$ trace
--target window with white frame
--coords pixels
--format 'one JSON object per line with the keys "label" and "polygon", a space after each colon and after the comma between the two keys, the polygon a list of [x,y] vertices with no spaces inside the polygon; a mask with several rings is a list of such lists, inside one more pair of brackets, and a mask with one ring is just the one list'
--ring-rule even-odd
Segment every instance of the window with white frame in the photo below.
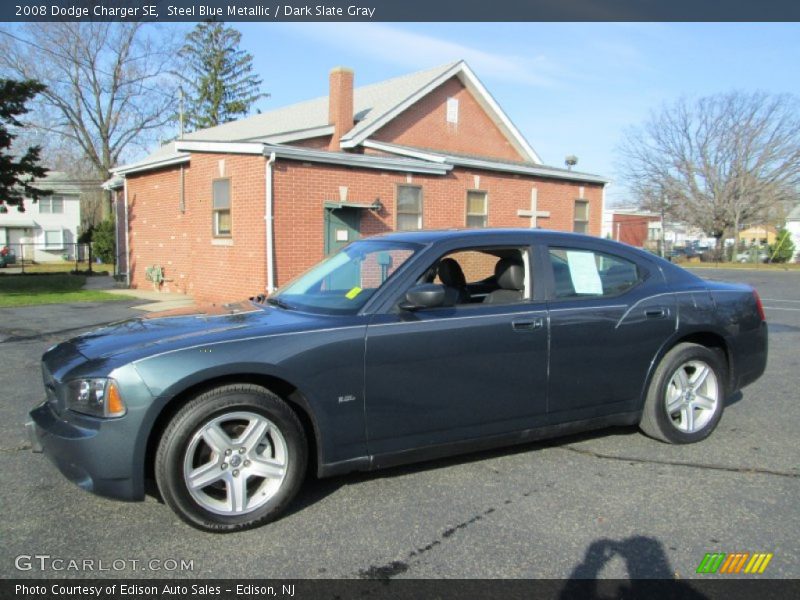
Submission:
{"label": "window with white frame", "polygon": [[62,196],[49,196],[38,199],[39,214],[63,214],[64,210],[64,200]]}
{"label": "window with white frame", "polygon": [[422,228],[422,188],[418,186],[408,185],[399,185],[397,188],[397,230],[418,230]]}
{"label": "window with white frame", "polygon": [[579,233],[588,234],[589,216],[589,201],[577,199],[574,204],[574,224],[573,231]]}
{"label": "window with white frame", "polygon": [[467,227],[483,228],[487,226],[488,214],[488,208],[487,193],[482,191],[467,191],[467,208],[466,223]]}
{"label": "window with white frame", "polygon": [[230,179],[221,179],[212,181],[213,233],[215,237],[228,237],[232,236]]}
{"label": "window with white frame", "polygon": [[45,249],[49,250],[52,249],[62,249],[64,246],[64,237],[63,230],[60,229],[56,230],[45,230],[44,235]]}
{"label": "window with white frame", "polygon": [[446,122],[453,124],[457,124],[459,116],[459,99],[451,97],[447,99],[446,108]]}

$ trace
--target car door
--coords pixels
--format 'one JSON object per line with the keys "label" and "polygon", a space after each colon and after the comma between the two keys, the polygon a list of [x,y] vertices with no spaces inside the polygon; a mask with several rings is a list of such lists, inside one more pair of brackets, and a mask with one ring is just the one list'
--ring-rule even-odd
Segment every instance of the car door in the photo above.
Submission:
{"label": "car door", "polygon": [[[404,293],[399,294],[390,310],[374,316],[367,330],[365,382],[368,447],[372,455],[390,454],[409,449],[472,439],[524,429],[546,412],[547,356],[547,316],[543,290],[537,293],[535,284],[523,300],[504,304],[488,304],[475,300],[468,304],[410,312],[396,309]],[[524,251],[528,279],[530,275],[529,250]]]}
{"label": "car door", "polygon": [[572,241],[567,244],[552,244],[542,250],[545,254],[543,262],[550,266],[551,283],[548,295],[550,330],[550,376],[548,388],[548,413],[558,413],[561,421],[599,416],[637,409],[650,364],[661,346],[675,328],[676,313],[674,296],[667,290],[660,272],[653,263],[647,263],[614,250],[601,249],[588,242]]}

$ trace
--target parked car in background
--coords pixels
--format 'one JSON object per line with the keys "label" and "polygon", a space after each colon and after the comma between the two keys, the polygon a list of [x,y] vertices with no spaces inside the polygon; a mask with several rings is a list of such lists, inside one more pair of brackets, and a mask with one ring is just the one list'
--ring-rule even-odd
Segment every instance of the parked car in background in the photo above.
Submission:
{"label": "parked car in background", "polygon": [[8,265],[12,264],[16,264],[16,254],[7,246],[3,246],[5,247],[0,248],[0,268],[4,268]]}
{"label": "parked car in background", "polygon": [[750,249],[745,251],[737,253],[735,257],[736,262],[743,263],[765,263],[769,261],[769,252],[765,249]]}
{"label": "parked car in background", "polygon": [[668,254],[668,258],[673,262],[681,262],[698,256],[698,252],[691,246],[687,246],[685,247],[673,247]]}
{"label": "parked car in background", "polygon": [[728,396],[763,375],[767,358],[767,324],[758,294],[748,286],[705,281],[667,261],[627,245],[586,236],[536,230],[483,230],[390,233],[351,243],[269,297],[259,297],[234,314],[132,320],[84,334],[50,348],[41,360],[46,400],[31,412],[30,432],[34,451],[44,451],[66,477],[94,493],[130,500],[143,499],[148,479],[154,479],[165,502],[186,522],[203,530],[226,532],[259,525],[280,516],[299,489],[310,464],[319,477],[373,469],[615,425],[638,425],[647,434],[666,443],[682,444],[703,441],[718,425]]}

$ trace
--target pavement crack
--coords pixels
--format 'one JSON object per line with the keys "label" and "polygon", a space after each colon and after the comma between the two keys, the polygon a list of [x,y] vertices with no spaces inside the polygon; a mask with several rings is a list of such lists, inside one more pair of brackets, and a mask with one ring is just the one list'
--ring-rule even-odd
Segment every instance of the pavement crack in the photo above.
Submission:
{"label": "pavement crack", "polygon": [[452,527],[446,529],[441,533],[439,538],[432,541],[426,545],[415,549],[408,553],[404,560],[396,560],[379,566],[373,565],[368,568],[359,571],[359,578],[366,579],[388,580],[395,576],[408,571],[411,566],[411,563],[419,561],[421,556],[439,546],[440,546],[460,530],[462,530],[490,515],[495,512],[495,508],[489,508],[484,511]]}
{"label": "pavement crack", "polygon": [[568,445],[559,447],[559,448],[571,452],[600,459],[611,460],[623,462],[647,464],[655,464],[669,466],[676,466],[729,472],[745,474],[758,474],[771,475],[789,478],[800,478],[800,473],[796,473],[755,467],[750,468],[736,467],[732,467],[721,465],[695,463],[680,461],[676,461],[652,459],[646,459],[635,457],[618,456],[600,453],[594,451],[582,449]]}
{"label": "pavement crack", "polygon": [[14,447],[6,448],[0,447],[0,453],[11,453],[23,451],[31,450],[32,446],[28,443],[24,443]]}

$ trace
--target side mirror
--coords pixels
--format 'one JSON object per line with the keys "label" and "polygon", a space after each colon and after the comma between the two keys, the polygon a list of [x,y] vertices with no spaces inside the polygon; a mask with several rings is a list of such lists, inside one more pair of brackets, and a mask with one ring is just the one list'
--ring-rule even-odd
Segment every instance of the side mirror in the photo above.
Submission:
{"label": "side mirror", "polygon": [[438,284],[427,283],[414,286],[408,290],[404,300],[399,305],[399,309],[410,311],[440,307],[445,307],[454,306],[457,300],[458,294],[457,290]]}

